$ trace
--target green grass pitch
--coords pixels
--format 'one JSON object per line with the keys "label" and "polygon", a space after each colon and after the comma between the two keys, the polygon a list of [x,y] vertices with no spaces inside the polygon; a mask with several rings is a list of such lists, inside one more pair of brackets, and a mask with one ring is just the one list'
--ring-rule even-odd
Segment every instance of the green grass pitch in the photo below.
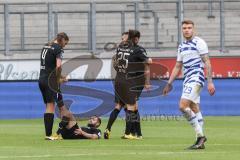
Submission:
{"label": "green grass pitch", "polygon": [[[13,160],[11,159],[26,160],[30,159],[37,160],[75,160],[80,159],[88,160],[92,159],[97,160],[136,160],[134,159],[141,160],[196,160],[240,160],[240,117],[205,117],[205,132],[208,138],[205,150],[190,151],[184,149],[193,143],[195,136],[193,130],[186,121],[182,119],[178,121],[157,120],[153,121],[142,121],[143,140],[123,140],[119,138],[123,134],[124,126],[124,120],[118,119],[112,128],[111,139],[109,140],[73,140],[47,141],[43,140],[44,136],[43,120],[0,120],[0,160],[3,159]],[[104,119],[101,128],[103,132],[106,125],[107,119]],[[55,121],[54,130],[56,130],[57,125],[57,121]],[[80,122],[81,124],[85,124],[85,122]]]}

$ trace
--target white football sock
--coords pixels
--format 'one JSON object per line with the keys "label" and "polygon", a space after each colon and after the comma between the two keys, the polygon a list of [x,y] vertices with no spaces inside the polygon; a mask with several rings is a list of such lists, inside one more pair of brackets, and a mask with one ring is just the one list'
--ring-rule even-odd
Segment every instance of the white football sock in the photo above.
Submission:
{"label": "white football sock", "polygon": [[202,128],[199,123],[195,113],[188,107],[189,108],[185,108],[183,112],[184,117],[185,117],[194,129],[196,133],[197,137],[201,137],[204,136],[203,133]]}
{"label": "white football sock", "polygon": [[198,120],[198,122],[202,129],[203,131],[204,122],[203,117],[201,112],[199,111],[200,112],[196,113],[196,116]]}

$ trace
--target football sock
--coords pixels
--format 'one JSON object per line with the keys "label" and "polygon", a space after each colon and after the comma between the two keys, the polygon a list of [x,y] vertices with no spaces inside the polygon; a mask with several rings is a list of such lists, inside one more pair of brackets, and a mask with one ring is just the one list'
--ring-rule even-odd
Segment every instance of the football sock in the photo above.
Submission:
{"label": "football sock", "polygon": [[69,123],[70,118],[64,116],[63,115],[62,120],[59,124],[59,127],[57,133],[59,135],[64,127],[65,129]]}
{"label": "football sock", "polygon": [[136,113],[136,115],[137,119],[136,117],[135,125],[137,136],[142,136],[141,129],[140,121],[141,121],[139,112],[137,111],[139,110],[135,111]]}
{"label": "football sock", "polygon": [[198,122],[198,120],[194,112],[189,108],[186,108],[182,111],[184,116],[188,121],[194,129],[196,133],[197,137],[201,137],[204,136],[203,133],[202,129]]}
{"label": "football sock", "polygon": [[203,117],[201,112],[199,111],[200,112],[196,113],[196,118],[197,116],[198,122],[203,131],[204,122]]}
{"label": "football sock", "polygon": [[125,117],[126,125],[125,134],[128,135],[132,132],[136,131],[132,129],[134,129],[132,115],[135,113],[133,111],[127,110],[126,111],[126,119]]}
{"label": "football sock", "polygon": [[137,131],[138,133],[136,126],[137,128],[137,123],[139,122],[138,119],[137,112],[135,111],[131,111],[131,130],[130,131],[132,135],[136,135]]}
{"label": "football sock", "polygon": [[51,136],[52,135],[52,131],[54,119],[54,113],[46,113],[44,114],[44,118],[45,132],[46,136]]}
{"label": "football sock", "polygon": [[111,128],[118,115],[120,111],[121,110],[119,110],[115,108],[111,113],[108,121],[107,128],[105,129],[109,129],[107,130],[111,131]]}

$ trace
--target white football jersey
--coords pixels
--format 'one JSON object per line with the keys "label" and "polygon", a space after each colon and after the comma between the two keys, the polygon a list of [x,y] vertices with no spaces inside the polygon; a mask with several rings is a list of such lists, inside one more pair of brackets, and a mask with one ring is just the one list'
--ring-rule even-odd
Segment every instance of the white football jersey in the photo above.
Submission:
{"label": "white football jersey", "polygon": [[193,40],[185,41],[179,45],[178,50],[177,61],[182,62],[183,66],[184,80],[183,84],[190,83],[199,83],[202,87],[204,84],[204,78],[205,80],[204,73],[204,64],[201,58],[201,55],[208,54],[208,47],[205,41],[197,36],[192,39]]}

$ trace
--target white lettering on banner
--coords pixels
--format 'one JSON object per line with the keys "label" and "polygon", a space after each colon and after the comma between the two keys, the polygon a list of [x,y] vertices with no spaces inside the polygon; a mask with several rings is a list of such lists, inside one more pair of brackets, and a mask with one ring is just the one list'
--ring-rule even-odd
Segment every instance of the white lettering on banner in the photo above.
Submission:
{"label": "white lettering on banner", "polygon": [[[11,60],[7,61],[1,61],[0,64],[0,80],[36,80],[39,78],[40,66],[39,60],[24,60],[18,61]],[[215,78],[239,78],[240,76],[240,71],[235,67],[230,67],[226,69],[222,70],[215,67],[216,69],[213,68],[212,77]],[[73,70],[70,74],[65,73],[69,75],[63,75],[65,76],[69,76],[71,80],[72,79],[76,79],[83,80],[84,78],[89,79],[95,79],[94,75],[96,75],[94,71],[92,71],[93,73],[88,73],[86,77],[84,77],[88,68],[88,63],[82,63],[85,64]],[[112,79],[114,75],[111,75],[111,59],[101,59],[101,60],[103,64],[101,69],[96,78],[99,79]],[[171,68],[162,75],[158,75],[153,72],[151,77],[156,78],[165,79],[169,78],[171,72]],[[171,60],[173,61],[165,64],[163,63],[166,67],[168,67],[172,65],[170,64],[175,64],[175,60]],[[87,62],[85,61],[88,59],[80,59],[77,63],[81,64],[81,61]],[[91,59],[89,63],[90,64],[95,64],[91,62],[94,59]],[[161,65],[161,61],[159,61],[160,63]],[[221,62],[220,60],[219,63]],[[64,71],[64,66],[63,69]]]}
{"label": "white lettering on banner", "polygon": [[222,78],[224,76],[222,74],[218,74],[214,72],[212,72],[212,77],[215,78]]}
{"label": "white lettering on banner", "polygon": [[17,67],[18,66],[13,63],[10,63],[6,64],[0,64],[0,80],[34,80],[38,79],[39,75],[39,71],[37,70],[30,70],[31,67],[26,67],[27,69],[25,70],[21,68],[17,68]]}
{"label": "white lettering on banner", "polygon": [[240,77],[240,71],[230,71],[229,70],[228,75],[229,78],[234,77]]}
{"label": "white lettering on banner", "polygon": [[[0,80],[36,80],[39,78],[40,70],[40,65],[38,60],[27,60],[29,61],[24,60],[22,61],[4,61],[0,62]],[[100,72],[97,77],[97,79],[110,79],[111,77],[111,60],[109,59],[105,59],[103,60],[102,60],[104,65],[103,66]],[[70,78],[71,79],[76,79],[83,80],[87,69],[88,68],[87,65],[85,65],[77,68],[68,75]],[[93,78],[95,77],[86,77],[90,79]]]}

